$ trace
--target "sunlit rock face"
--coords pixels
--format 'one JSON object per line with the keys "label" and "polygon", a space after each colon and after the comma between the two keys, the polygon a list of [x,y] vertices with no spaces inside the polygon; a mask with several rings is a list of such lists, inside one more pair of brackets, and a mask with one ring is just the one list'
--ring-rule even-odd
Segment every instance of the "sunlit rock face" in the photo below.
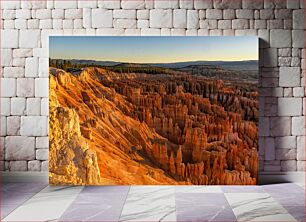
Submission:
{"label": "sunlit rock face", "polygon": [[127,73],[116,73],[108,70],[97,68],[87,68],[71,73],[58,69],[50,68],[50,125],[49,129],[50,141],[50,179],[51,183],[88,184],[194,184],[198,185],[219,184],[256,184],[258,171],[258,90],[256,84],[249,82],[236,82],[217,80],[191,75],[184,72],[173,71],[165,74]]}

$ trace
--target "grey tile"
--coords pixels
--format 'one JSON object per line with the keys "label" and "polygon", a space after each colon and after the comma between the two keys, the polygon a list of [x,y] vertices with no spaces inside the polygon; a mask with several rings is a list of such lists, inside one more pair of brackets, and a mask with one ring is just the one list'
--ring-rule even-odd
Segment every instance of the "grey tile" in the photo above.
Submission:
{"label": "grey tile", "polygon": [[237,220],[225,197],[223,193],[198,193],[196,194],[192,193],[186,194],[180,193],[176,195],[176,211],[177,221],[228,221],[232,222]]}
{"label": "grey tile", "polygon": [[263,188],[260,186],[221,186],[221,190],[222,189],[224,193],[261,193],[265,192]]}
{"label": "grey tile", "polygon": [[304,222],[306,221],[305,214],[305,206],[303,205],[299,205],[301,206],[283,206],[296,220],[300,222]]}
{"label": "grey tile", "polygon": [[265,192],[270,193],[301,193],[299,194],[305,193],[305,190],[300,186],[296,184],[292,183],[283,183],[281,184],[276,184],[266,185],[262,186]]}
{"label": "grey tile", "polygon": [[280,203],[281,205],[286,206],[305,206],[305,194],[301,193],[270,193],[270,194],[274,200]]}

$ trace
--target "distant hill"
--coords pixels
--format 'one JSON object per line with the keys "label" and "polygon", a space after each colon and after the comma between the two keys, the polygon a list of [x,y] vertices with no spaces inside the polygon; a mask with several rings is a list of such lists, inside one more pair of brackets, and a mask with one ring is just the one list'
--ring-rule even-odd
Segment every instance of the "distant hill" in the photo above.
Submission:
{"label": "distant hill", "polygon": [[[109,66],[130,67],[139,67],[148,66],[161,67],[166,68],[179,69],[190,66],[217,66],[224,69],[235,70],[245,70],[243,71],[252,70],[257,71],[258,69],[258,62],[257,60],[235,61],[188,61],[184,62],[166,63],[125,63],[113,61],[106,61],[86,60],[73,59],[68,61],[72,62],[70,63],[77,64],[89,64],[103,66]],[[63,61],[62,59],[54,59],[56,60]]]}

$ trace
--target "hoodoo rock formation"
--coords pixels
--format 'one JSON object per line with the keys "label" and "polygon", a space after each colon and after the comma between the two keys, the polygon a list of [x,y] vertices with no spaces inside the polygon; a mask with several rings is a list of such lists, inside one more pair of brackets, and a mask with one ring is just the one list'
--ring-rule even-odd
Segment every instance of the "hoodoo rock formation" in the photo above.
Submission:
{"label": "hoodoo rock formation", "polygon": [[214,184],[256,184],[258,169],[258,129],[258,90],[256,84],[248,82],[234,82],[210,79],[202,76],[195,76],[185,73],[175,71],[165,74],[127,73],[116,73],[109,70],[97,68],[85,68],[77,72],[70,73],[50,67],[50,179],[55,183],[94,184],[195,184],[199,185]]}

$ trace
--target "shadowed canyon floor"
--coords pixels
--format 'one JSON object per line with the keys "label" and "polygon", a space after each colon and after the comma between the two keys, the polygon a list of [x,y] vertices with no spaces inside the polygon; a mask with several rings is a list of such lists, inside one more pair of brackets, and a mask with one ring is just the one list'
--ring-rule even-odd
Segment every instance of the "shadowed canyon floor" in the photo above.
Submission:
{"label": "shadowed canyon floor", "polygon": [[50,148],[49,164],[50,182],[54,184],[190,184],[200,185],[215,184],[256,184],[258,171],[258,90],[257,82],[209,78],[204,76],[191,75],[186,72],[168,69],[162,74],[151,73],[122,73],[100,68],[91,67],[69,72],[50,67],[50,124],[49,128]]}

